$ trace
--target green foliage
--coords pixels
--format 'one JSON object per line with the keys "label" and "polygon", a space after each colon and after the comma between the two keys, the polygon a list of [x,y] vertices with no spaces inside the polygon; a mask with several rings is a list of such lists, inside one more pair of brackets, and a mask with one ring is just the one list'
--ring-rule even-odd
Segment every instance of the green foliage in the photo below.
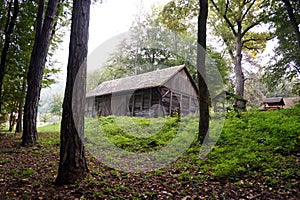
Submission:
{"label": "green foliage", "polygon": [[22,175],[28,175],[29,176],[35,173],[36,171],[33,169],[30,168],[22,171]]}
{"label": "green foliage", "polygon": [[54,122],[56,123],[52,123],[48,125],[40,127],[37,128],[38,132],[43,133],[59,133],[60,131],[60,123],[58,122]]}
{"label": "green foliage", "polygon": [[228,52],[232,58],[235,56],[233,52],[237,49],[238,44],[236,42],[236,38],[238,33],[242,34],[242,49],[254,58],[265,49],[267,39],[270,37],[268,32],[256,32],[252,31],[252,28],[262,23],[267,16],[268,13],[262,11],[268,7],[261,0],[241,1],[240,0],[226,1],[215,0],[210,4],[212,12],[209,18],[209,23],[214,29],[214,35],[221,37],[225,44]]}
{"label": "green foliage", "polygon": [[180,32],[187,32],[190,27],[191,20],[196,17],[198,16],[199,6],[199,5],[198,1],[193,0],[189,1],[183,0],[177,0],[175,1],[171,1],[164,6],[162,11],[160,13],[159,18],[165,26],[169,29],[173,31]]}
{"label": "green foliage", "polygon": [[[263,81],[267,84],[269,90],[274,91],[278,91],[278,83],[282,83],[283,92],[287,84],[291,82],[293,85],[293,93],[299,95],[300,93],[299,81],[300,75],[300,51],[297,45],[297,39],[295,33],[291,24],[288,16],[287,11],[282,1],[274,1],[272,3],[273,13],[269,19],[271,22],[273,30],[272,35],[278,41],[278,45],[275,48],[275,53],[270,60],[267,66],[264,67],[265,72]],[[295,15],[296,20],[299,26],[300,20],[300,12],[296,12],[300,10],[300,2],[295,0],[291,1],[293,11]]]}
{"label": "green foliage", "polygon": [[[3,115],[13,111],[16,112],[18,104],[24,102],[26,91],[26,80],[28,68],[32,51],[35,34],[36,16],[38,5],[35,1],[19,1],[19,5],[20,11],[11,38],[11,42],[7,58],[5,75],[3,83],[3,94],[1,98],[3,105]],[[59,12],[55,19],[56,27],[54,28],[52,33],[56,33],[52,37],[49,53],[47,57],[47,63],[43,74],[42,87],[48,87],[57,81],[54,75],[60,72],[57,65],[57,61],[53,59],[55,52],[58,48],[66,31],[66,26],[68,26],[70,21],[69,19],[70,15],[69,11],[71,10],[70,3],[65,1],[60,3]],[[7,15],[7,3],[0,4],[0,13],[3,14],[0,21],[0,29],[4,30],[4,27]],[[0,46],[2,49],[3,40],[4,36],[3,35],[5,31],[1,31],[0,32]]]}
{"label": "green foliage", "polygon": [[43,113],[41,114],[40,115],[40,120],[44,123],[48,122],[48,121],[51,117],[51,115],[47,113]]}
{"label": "green foliage", "polygon": [[62,108],[63,98],[61,95],[58,94],[54,94],[56,95],[53,95],[52,102],[50,108],[50,113],[54,114],[52,115],[56,115],[60,116],[62,112]]}
{"label": "green foliage", "polygon": [[[241,184],[238,180],[242,180],[246,177],[263,177],[267,184],[271,185],[282,181],[288,184],[290,180],[300,176],[296,160],[299,152],[300,124],[299,118],[300,114],[300,106],[295,108],[270,111],[262,111],[254,110],[239,114],[239,116],[234,112],[229,112],[226,118],[222,133],[217,143],[204,160],[199,158],[200,144],[194,144],[172,165],[165,168],[177,169],[181,172],[177,175],[179,180],[190,182],[192,177],[195,176],[192,171],[196,171],[200,179],[209,176],[219,179],[226,179]],[[86,126],[85,137],[94,142],[101,139],[99,133],[100,130],[115,145],[128,151],[137,152],[147,152],[159,149],[168,144],[174,137],[178,129],[178,123],[176,118],[159,118],[155,119],[108,116],[97,119],[86,119]],[[39,132],[45,132],[41,136],[40,142],[43,144],[55,145],[59,145],[59,123],[55,123],[44,127],[39,127]],[[182,121],[187,120],[186,127],[180,127],[184,130],[189,131],[198,124],[197,119],[192,120],[188,117],[182,118]],[[165,170],[161,169],[154,172],[157,175],[163,175]],[[133,125],[140,126],[140,129],[136,129]],[[151,178],[152,174],[150,173],[146,176]],[[217,125],[211,124],[211,129]],[[155,134],[157,130],[161,131],[157,134]]]}
{"label": "green foliage", "polygon": [[[91,124],[94,119],[88,119],[85,126],[87,127],[85,137],[92,143],[97,141],[102,134],[107,137],[110,142],[119,147],[128,151],[134,151],[144,152],[152,150],[157,150],[166,145],[173,139],[176,134],[178,130],[179,125],[176,118],[166,117],[168,118],[155,118],[151,119],[147,118],[120,117],[111,116],[99,118],[99,122],[92,126]],[[94,127],[98,125],[100,127]]]}
{"label": "green foliage", "polygon": [[[246,113],[242,113],[238,119],[235,114],[229,114],[224,127],[223,132],[219,140],[217,145],[210,154],[208,159],[213,158],[213,159],[209,161],[213,168],[214,169],[213,174],[218,177],[223,178],[238,177],[253,171],[260,171],[266,175],[269,175],[273,173],[284,173],[287,167],[286,164],[286,156],[293,157],[295,152],[299,152],[299,137],[300,123],[299,118],[300,112],[299,108],[276,111],[251,111]],[[296,176],[297,172],[292,170],[290,176]],[[293,164],[288,161],[289,164],[295,165]]]}
{"label": "green foliage", "polygon": [[[168,20],[163,18],[168,9],[164,7],[162,12],[159,8],[153,8],[152,12],[144,16],[138,16],[140,19],[135,21],[131,28],[131,34],[128,38],[121,42],[117,49],[112,55],[108,61],[105,70],[101,70],[90,72],[87,79],[87,89],[88,91],[94,88],[102,82],[131,75],[143,73],[173,66],[184,65],[187,67],[195,82],[197,82],[197,70],[196,66],[197,48],[197,40],[196,36],[195,23],[188,23],[186,26],[187,31],[175,30],[166,24]],[[209,83],[215,82],[221,78],[226,82],[228,81],[229,68],[227,63],[222,54],[216,51],[213,47],[209,47],[207,51],[208,55],[207,64],[208,77]],[[211,91],[215,92],[221,88],[215,85],[217,84],[209,84],[212,85]],[[215,74],[221,75],[221,77],[214,77]],[[185,22],[184,17],[182,22]],[[193,6],[194,4],[188,4]],[[178,15],[183,13],[177,13]]]}

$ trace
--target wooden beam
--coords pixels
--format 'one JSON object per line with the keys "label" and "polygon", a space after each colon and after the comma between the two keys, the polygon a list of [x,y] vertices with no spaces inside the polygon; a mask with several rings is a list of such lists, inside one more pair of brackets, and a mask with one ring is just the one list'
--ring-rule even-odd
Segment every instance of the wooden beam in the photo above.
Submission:
{"label": "wooden beam", "polygon": [[169,109],[169,113],[170,117],[172,113],[172,105],[173,101],[172,103],[173,99],[173,93],[172,90],[170,96]]}

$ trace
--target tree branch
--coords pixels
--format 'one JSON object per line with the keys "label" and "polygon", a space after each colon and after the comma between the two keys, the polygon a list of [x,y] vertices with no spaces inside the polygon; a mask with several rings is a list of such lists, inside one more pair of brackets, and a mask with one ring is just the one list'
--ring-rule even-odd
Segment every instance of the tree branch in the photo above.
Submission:
{"label": "tree branch", "polygon": [[[210,0],[210,1],[213,5],[216,10],[220,13],[228,25],[232,31],[235,37],[237,34],[236,30],[235,32],[234,26],[230,21],[226,15],[224,14],[222,15],[222,14],[220,10],[216,4],[213,0]],[[228,0],[227,3],[229,2]]]}
{"label": "tree branch", "polygon": [[251,29],[256,26],[259,25],[262,20],[257,21],[256,23],[254,23],[245,29],[242,33],[242,37]]}
{"label": "tree branch", "polygon": [[251,41],[259,41],[264,39],[258,38],[250,38],[252,39],[248,39],[241,42],[244,44]]}
{"label": "tree branch", "polygon": [[[244,19],[251,9],[256,1],[257,0],[253,0],[253,1],[249,6],[245,12],[242,16],[241,20],[243,21]],[[246,2],[244,5],[244,6],[248,3],[250,2]]]}
{"label": "tree branch", "polygon": [[226,3],[225,14],[224,14],[226,17],[227,13],[229,6],[229,0],[227,0]]}

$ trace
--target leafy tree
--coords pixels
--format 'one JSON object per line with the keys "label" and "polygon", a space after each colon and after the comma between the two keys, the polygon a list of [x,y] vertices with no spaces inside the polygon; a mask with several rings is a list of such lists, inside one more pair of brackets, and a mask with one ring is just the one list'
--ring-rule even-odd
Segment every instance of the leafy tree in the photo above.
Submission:
{"label": "leafy tree", "polygon": [[[283,1],[287,12],[290,20],[290,22],[295,34],[299,52],[300,52],[300,37],[299,24],[299,20],[296,19],[296,15],[295,16],[294,10],[297,11],[297,10],[299,11],[300,10],[295,7],[297,6],[293,7],[291,1],[289,0],[281,0]],[[294,1],[296,5],[298,2],[298,8],[300,3],[299,1],[298,1]],[[298,14],[299,15],[298,11],[296,14]]]}
{"label": "leafy tree", "polygon": [[59,0],[49,0],[44,18],[45,0],[39,0],[38,11],[36,21],[35,35],[35,39],[30,62],[28,70],[27,79],[27,90],[24,109],[24,114],[23,125],[24,123],[22,138],[22,145],[24,146],[35,143],[38,138],[36,126],[37,116],[38,103],[40,95],[41,86],[41,82],[43,77],[43,72],[45,67],[47,54],[49,50],[50,45],[53,31],[55,23],[54,19],[56,18]]}
{"label": "leafy tree", "polygon": [[[2,97],[2,91],[3,79],[6,72],[6,65],[7,55],[9,51],[9,48],[11,44],[11,37],[13,33],[16,22],[19,12],[19,4],[18,0],[12,0],[4,2],[4,5],[6,5],[7,13],[5,25],[2,30],[3,30],[4,34],[4,43],[2,47],[1,53],[0,68],[0,111],[1,113]],[[0,7],[3,8],[3,6]],[[5,20],[4,16],[2,19],[4,18]]]}
{"label": "leafy tree", "polygon": [[44,124],[45,123],[51,118],[51,114],[47,113],[44,113],[40,115],[41,120]]}
{"label": "leafy tree", "polygon": [[[60,185],[65,184],[72,184],[78,179],[84,178],[88,171],[84,151],[84,145],[83,141],[84,133],[84,110],[86,78],[88,45],[89,22],[90,16],[90,8],[91,0],[74,0],[73,3],[71,33],[69,48],[69,56],[67,70],[67,80],[64,99],[63,102],[63,109],[61,127],[60,159],[58,173],[56,180],[56,184]],[[76,88],[76,92],[74,92],[74,88]]]}
{"label": "leafy tree", "polygon": [[[252,31],[254,27],[257,27],[263,23],[268,13],[266,12],[268,8],[266,4],[261,0],[250,0],[246,1],[238,0],[227,1],[217,0],[210,0],[215,16],[210,18],[211,19],[210,23],[214,26],[216,34],[222,38],[226,47],[228,53],[234,65],[235,81],[235,87],[236,95],[243,99],[244,95],[244,90],[245,76],[243,71],[242,62],[243,53],[248,53],[254,57],[264,49],[266,44],[266,41],[269,36],[268,32],[256,32]],[[237,99],[236,104],[237,108],[245,108],[244,102]]]}
{"label": "leafy tree", "polygon": [[[294,86],[294,94],[300,94],[300,88],[299,90],[300,80],[300,55],[299,40],[298,36],[299,32],[295,26],[296,23],[299,28],[300,18],[300,12],[296,12],[300,10],[300,2],[296,0],[290,1],[282,0],[284,1],[276,1],[271,5],[274,11],[270,18],[272,23],[272,26],[274,30],[273,34],[278,42],[274,52],[275,52],[268,65],[264,67],[265,72],[263,78],[264,82],[268,85],[269,90],[273,90],[278,89],[278,85],[285,86],[285,83],[292,82]],[[286,5],[289,5],[287,10]]]}
{"label": "leafy tree", "polygon": [[50,109],[50,113],[52,113],[54,115],[60,116],[62,112],[62,96],[61,96],[58,94],[54,95],[53,95],[51,104]]}
{"label": "leafy tree", "polygon": [[[143,20],[135,22],[131,28],[131,35],[121,43],[108,62],[107,70],[102,71],[102,75],[99,81],[94,81],[99,84],[104,81],[122,77],[146,72],[173,66],[185,64],[195,81],[197,83],[197,71],[195,66],[197,54],[197,43],[196,26],[192,23],[188,23],[187,28],[185,32],[178,32],[175,30],[170,29],[168,24],[163,24],[167,22],[163,17],[161,9],[157,8],[153,8],[152,13],[146,15]],[[215,51],[212,47],[208,47],[207,52],[211,59],[207,61],[209,65],[216,65],[222,73],[223,78],[226,79],[229,69],[227,64],[221,54]],[[95,74],[89,75],[88,80],[94,79]],[[172,21],[172,25],[176,25]]]}
{"label": "leafy tree", "polygon": [[[36,16],[38,5],[35,1],[19,1],[18,8],[19,12],[11,35],[10,36],[10,43],[5,61],[5,75],[2,83],[1,98],[2,105],[1,115],[5,115],[10,113],[10,110],[18,110],[19,114],[18,124],[18,131],[20,131],[22,127],[22,119],[23,107],[25,99],[27,85],[26,78],[30,61],[30,55],[32,51],[34,40],[34,36],[35,32],[33,27],[35,26]],[[52,74],[58,72],[58,71],[53,64],[55,60],[52,60],[53,53],[57,48],[58,43],[61,42],[60,38],[63,33],[63,28],[66,24],[66,6],[60,6],[59,10],[61,10],[60,15],[55,18],[56,28],[52,30],[53,39],[51,44],[47,63],[43,74],[42,87],[46,87],[53,83]],[[5,14],[0,21],[0,32],[1,38],[0,49],[2,50],[4,46],[5,32],[3,31],[7,22],[7,10],[8,3],[13,3],[13,1],[4,1],[4,3],[0,3],[0,12]],[[63,5],[67,5],[66,1]],[[2,57],[5,54],[1,54]]]}
{"label": "leafy tree", "polygon": [[196,50],[196,38],[189,32],[183,33],[179,32],[175,32],[165,27],[159,17],[160,10],[157,8],[153,8],[152,13],[144,16],[144,20],[136,21],[131,28],[130,36],[123,41],[116,52],[115,52],[110,60],[111,65],[120,67],[127,69],[126,75],[131,75],[138,74],[172,66],[184,64],[189,68],[191,65],[189,59],[193,59],[195,62]]}
{"label": "leafy tree", "polygon": [[12,110],[19,113],[18,115],[17,126],[19,132],[21,128],[22,109],[25,96],[26,84],[25,77],[27,73],[28,64],[30,59],[30,54],[33,42],[32,26],[34,25],[34,15],[36,7],[35,3],[31,1],[27,2],[20,1],[19,4],[19,10],[13,32],[10,37],[10,45],[6,56],[5,69],[5,75],[3,80],[2,95],[1,99],[2,103],[2,107],[1,114],[5,115],[11,113]]}

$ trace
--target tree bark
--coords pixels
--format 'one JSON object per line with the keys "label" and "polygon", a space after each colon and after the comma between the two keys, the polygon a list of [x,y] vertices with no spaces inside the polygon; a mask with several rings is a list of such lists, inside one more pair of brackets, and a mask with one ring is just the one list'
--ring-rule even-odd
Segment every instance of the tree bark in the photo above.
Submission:
{"label": "tree bark", "polygon": [[234,70],[236,82],[235,90],[236,96],[234,106],[234,110],[239,112],[241,111],[245,111],[246,109],[246,101],[244,101],[243,96],[244,98],[245,84],[245,78],[242,66],[242,56],[243,58],[242,51],[243,47],[242,38],[242,32],[241,34],[242,27],[240,23],[238,23],[238,29],[236,37],[236,51],[234,59]]}
{"label": "tree bark", "polygon": [[296,20],[296,18],[294,14],[292,6],[289,0],[283,0],[284,3],[288,13],[289,19],[290,17],[291,24],[294,30],[296,37],[298,46],[299,54],[300,52],[300,35],[299,26]]}
{"label": "tree bark", "polygon": [[10,114],[9,127],[8,131],[11,132],[12,132],[16,123],[16,116],[15,115],[16,113],[12,111]]}
{"label": "tree bark", "polygon": [[199,119],[199,126],[198,141],[202,143],[203,143],[205,137],[208,131],[209,127],[209,94],[208,87],[206,81],[206,68],[205,64],[206,54],[206,29],[208,10],[208,1],[206,0],[199,0],[200,6],[200,12],[198,18],[198,36],[197,59],[198,78],[199,94],[199,110],[200,114]]}
{"label": "tree bark", "polygon": [[28,85],[24,109],[23,129],[22,140],[22,145],[25,146],[32,144],[36,142],[38,138],[36,126],[38,106],[39,99],[40,95],[42,75],[45,67],[46,59],[50,44],[50,40],[54,22],[54,19],[56,15],[59,0],[49,0],[47,7],[46,14],[43,21],[44,8],[45,4],[44,0],[40,0],[37,20],[35,41],[31,56],[30,64],[28,69],[27,80]]}
{"label": "tree bark", "polygon": [[238,33],[236,37],[236,42],[237,46],[236,47],[236,51],[234,65],[235,65],[234,68],[236,80],[236,95],[242,97],[244,96],[244,76],[242,68],[242,38],[241,34]]}
{"label": "tree bark", "polygon": [[22,132],[22,119],[23,111],[22,113],[23,109],[23,103],[21,102],[19,102],[18,109],[18,116],[17,120],[16,131],[14,132],[18,133]]}
{"label": "tree bark", "polygon": [[[6,67],[6,61],[9,48],[11,41],[11,35],[13,32],[16,22],[17,17],[19,12],[19,5],[18,0],[14,0],[13,5],[12,7],[12,1],[9,2],[9,5],[7,18],[5,28],[5,34],[4,44],[1,52],[0,69],[0,111],[1,113],[2,99],[2,92],[3,80],[5,75]],[[13,8],[13,14],[11,17],[11,11]]]}
{"label": "tree bark", "polygon": [[234,67],[236,82],[236,91],[237,99],[236,97],[234,106],[236,111],[245,111],[246,109],[245,101],[243,100],[244,94],[244,85],[245,79],[242,67],[242,50],[243,46],[242,41],[241,25],[242,24],[238,23],[238,29],[236,37],[236,51],[234,63],[235,66]]}
{"label": "tree bark", "polygon": [[27,80],[23,79],[21,95],[21,99],[19,103],[18,104],[18,116],[16,128],[16,133],[21,133],[23,130],[22,122],[23,120],[23,110],[24,100],[26,93],[26,81]]}
{"label": "tree bark", "polygon": [[61,133],[60,140],[61,138],[60,151],[60,159],[58,173],[56,180],[56,184],[61,185],[74,183],[76,180],[84,178],[88,172],[88,170],[84,153],[84,145],[83,141],[84,133],[84,111],[86,78],[88,45],[90,9],[91,0],[74,0],[73,5],[72,20],[71,33],[69,49],[69,57],[67,71],[67,80],[63,105],[63,110],[61,126]]}

